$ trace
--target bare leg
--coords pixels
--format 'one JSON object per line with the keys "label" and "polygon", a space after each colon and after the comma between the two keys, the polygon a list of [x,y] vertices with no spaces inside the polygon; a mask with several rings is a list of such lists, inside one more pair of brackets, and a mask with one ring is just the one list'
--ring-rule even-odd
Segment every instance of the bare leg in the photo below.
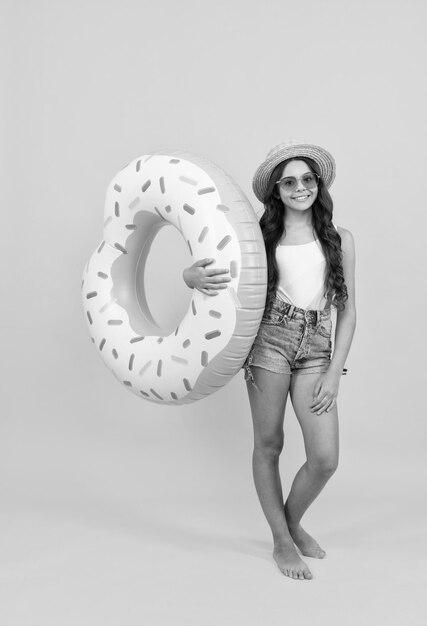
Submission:
{"label": "bare leg", "polygon": [[317,543],[300,525],[300,520],[305,512],[322,490],[336,469],[338,462],[339,446],[338,417],[336,404],[330,412],[324,412],[319,415],[311,412],[310,407],[312,396],[312,391],[319,374],[293,376],[291,381],[290,392],[292,403],[303,433],[307,461],[302,466],[295,477],[284,508],[290,534],[303,555],[322,559],[326,553]]}
{"label": "bare leg", "polygon": [[252,414],[254,430],[253,472],[256,489],[263,510],[272,531],[274,543],[274,550],[273,555],[281,571],[286,575],[296,579],[313,578],[309,568],[301,559],[296,550],[294,543],[287,526],[284,508],[282,488],[279,471],[279,458],[283,445],[283,424],[290,376],[277,374],[259,367],[251,366],[251,370],[258,389],[253,386],[251,381],[247,380],[247,385]]}

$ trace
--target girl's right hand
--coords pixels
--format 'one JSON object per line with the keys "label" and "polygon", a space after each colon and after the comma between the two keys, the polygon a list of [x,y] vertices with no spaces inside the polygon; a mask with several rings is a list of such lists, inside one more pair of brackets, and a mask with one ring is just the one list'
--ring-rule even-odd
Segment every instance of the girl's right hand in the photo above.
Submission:
{"label": "girl's right hand", "polygon": [[212,258],[205,258],[194,263],[191,267],[184,269],[183,274],[184,280],[188,287],[197,289],[207,295],[214,296],[218,295],[218,290],[227,288],[227,283],[232,279],[229,277],[220,277],[219,275],[229,272],[229,269],[224,268],[212,269],[206,269],[206,266],[214,262],[216,260]]}

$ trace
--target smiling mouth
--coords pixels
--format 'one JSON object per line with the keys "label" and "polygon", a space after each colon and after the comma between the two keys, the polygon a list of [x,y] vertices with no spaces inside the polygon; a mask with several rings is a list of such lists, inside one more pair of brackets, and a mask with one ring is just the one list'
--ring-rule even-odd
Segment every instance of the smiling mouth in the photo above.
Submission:
{"label": "smiling mouth", "polygon": [[305,196],[294,197],[293,199],[300,202],[307,200],[310,196],[308,195],[303,195]]}

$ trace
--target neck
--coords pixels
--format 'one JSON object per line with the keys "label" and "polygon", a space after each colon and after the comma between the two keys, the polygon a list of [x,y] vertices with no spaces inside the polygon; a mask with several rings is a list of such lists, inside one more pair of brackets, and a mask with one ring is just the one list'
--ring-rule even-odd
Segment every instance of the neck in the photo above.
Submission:
{"label": "neck", "polygon": [[313,223],[312,218],[312,212],[311,208],[307,210],[302,212],[291,209],[287,206],[283,218],[283,223],[286,230],[304,230],[312,227]]}

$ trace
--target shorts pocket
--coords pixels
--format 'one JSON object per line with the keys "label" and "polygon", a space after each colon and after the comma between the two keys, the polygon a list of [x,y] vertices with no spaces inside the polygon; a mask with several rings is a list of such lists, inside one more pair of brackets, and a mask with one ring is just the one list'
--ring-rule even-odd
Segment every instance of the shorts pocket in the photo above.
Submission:
{"label": "shorts pocket", "polygon": [[264,314],[261,323],[269,325],[279,325],[283,322],[284,314],[283,312],[279,312],[276,308],[271,308],[264,312]]}
{"label": "shorts pocket", "polygon": [[331,338],[332,330],[332,320],[330,316],[328,318],[324,319],[322,319],[318,327],[318,331],[320,335],[326,338]]}

